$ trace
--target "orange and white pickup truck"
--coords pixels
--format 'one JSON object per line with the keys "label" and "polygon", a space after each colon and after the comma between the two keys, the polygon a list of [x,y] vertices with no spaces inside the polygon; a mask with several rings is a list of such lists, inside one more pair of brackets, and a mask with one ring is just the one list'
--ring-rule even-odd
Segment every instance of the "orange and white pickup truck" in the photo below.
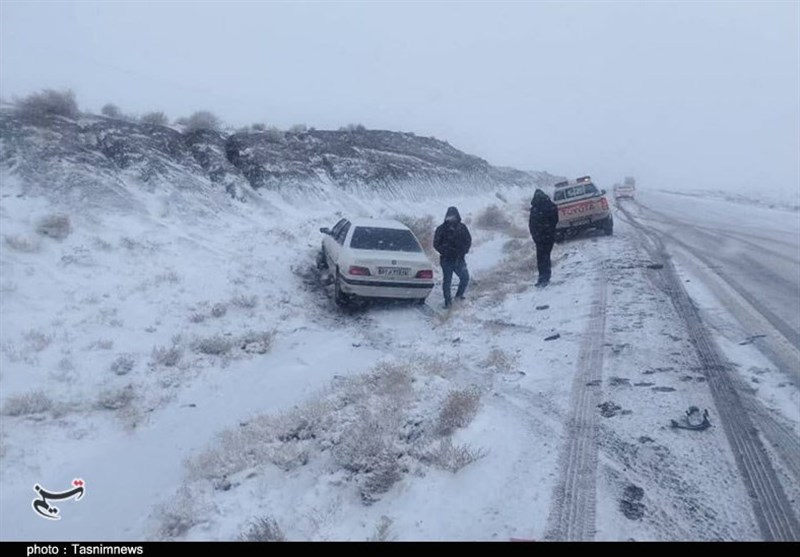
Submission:
{"label": "orange and white pickup truck", "polygon": [[556,242],[561,242],[568,236],[573,236],[587,229],[596,229],[603,230],[607,236],[613,234],[613,220],[605,190],[598,190],[588,175],[573,181],[567,181],[556,184],[553,199],[559,210],[559,220],[556,230]]}

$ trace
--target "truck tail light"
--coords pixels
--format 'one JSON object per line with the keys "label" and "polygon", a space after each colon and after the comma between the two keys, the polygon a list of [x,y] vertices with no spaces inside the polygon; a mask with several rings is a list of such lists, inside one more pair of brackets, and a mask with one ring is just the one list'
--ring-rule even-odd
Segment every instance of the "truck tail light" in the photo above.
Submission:
{"label": "truck tail light", "polygon": [[416,274],[416,278],[423,279],[433,279],[433,271],[431,270],[421,270]]}

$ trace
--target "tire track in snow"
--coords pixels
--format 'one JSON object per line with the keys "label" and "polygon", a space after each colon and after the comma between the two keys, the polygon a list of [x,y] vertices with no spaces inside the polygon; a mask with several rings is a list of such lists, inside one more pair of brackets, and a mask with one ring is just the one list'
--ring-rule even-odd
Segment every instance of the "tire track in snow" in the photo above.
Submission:
{"label": "tire track in snow", "polygon": [[599,425],[597,407],[601,400],[601,389],[586,384],[600,385],[602,377],[603,355],[605,332],[607,283],[605,272],[601,270],[601,274],[597,281],[595,294],[588,325],[580,349],[577,372],[573,383],[571,399],[571,413],[566,427],[567,439],[561,458],[562,467],[548,521],[546,540],[592,541],[595,533],[596,489],[599,437]]}
{"label": "tire track in snow", "polygon": [[639,222],[623,207],[618,207],[628,222],[650,241],[645,243],[653,257],[663,262],[662,285],[686,325],[711,391],[718,414],[746,488],[750,495],[753,508],[764,541],[800,541],[800,524],[778,478],[755,426],[741,399],[729,374],[729,367],[700,318],[699,314],[679,278],[662,240],[656,232],[650,230]]}

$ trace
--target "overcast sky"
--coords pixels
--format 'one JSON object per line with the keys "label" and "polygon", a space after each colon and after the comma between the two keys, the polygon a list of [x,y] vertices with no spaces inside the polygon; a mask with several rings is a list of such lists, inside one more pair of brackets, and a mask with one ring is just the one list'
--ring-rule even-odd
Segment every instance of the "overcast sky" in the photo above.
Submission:
{"label": "overcast sky", "polygon": [[299,123],[333,129],[349,123],[435,136],[495,164],[573,176],[592,173],[604,186],[633,173],[643,186],[670,188],[785,188],[800,192],[800,2],[354,2],[297,3],[249,2],[19,2],[0,0],[0,94],[7,99],[45,88],[73,88],[83,110],[97,112],[108,101],[133,114],[161,109],[174,119],[200,109],[210,109],[231,126],[262,122],[282,128]]}

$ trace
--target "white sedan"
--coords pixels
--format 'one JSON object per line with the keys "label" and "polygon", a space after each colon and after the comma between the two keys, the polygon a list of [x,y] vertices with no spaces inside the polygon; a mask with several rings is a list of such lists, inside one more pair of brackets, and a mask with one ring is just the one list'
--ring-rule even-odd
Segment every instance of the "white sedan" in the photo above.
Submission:
{"label": "white sedan", "polygon": [[422,304],[434,286],[432,265],[412,231],[406,225],[394,220],[358,219],[342,219],[331,229],[321,227],[320,232],[324,234],[318,264],[321,268],[328,269],[333,278],[336,304],[345,305],[354,297],[377,298],[389,298],[415,300]]}

